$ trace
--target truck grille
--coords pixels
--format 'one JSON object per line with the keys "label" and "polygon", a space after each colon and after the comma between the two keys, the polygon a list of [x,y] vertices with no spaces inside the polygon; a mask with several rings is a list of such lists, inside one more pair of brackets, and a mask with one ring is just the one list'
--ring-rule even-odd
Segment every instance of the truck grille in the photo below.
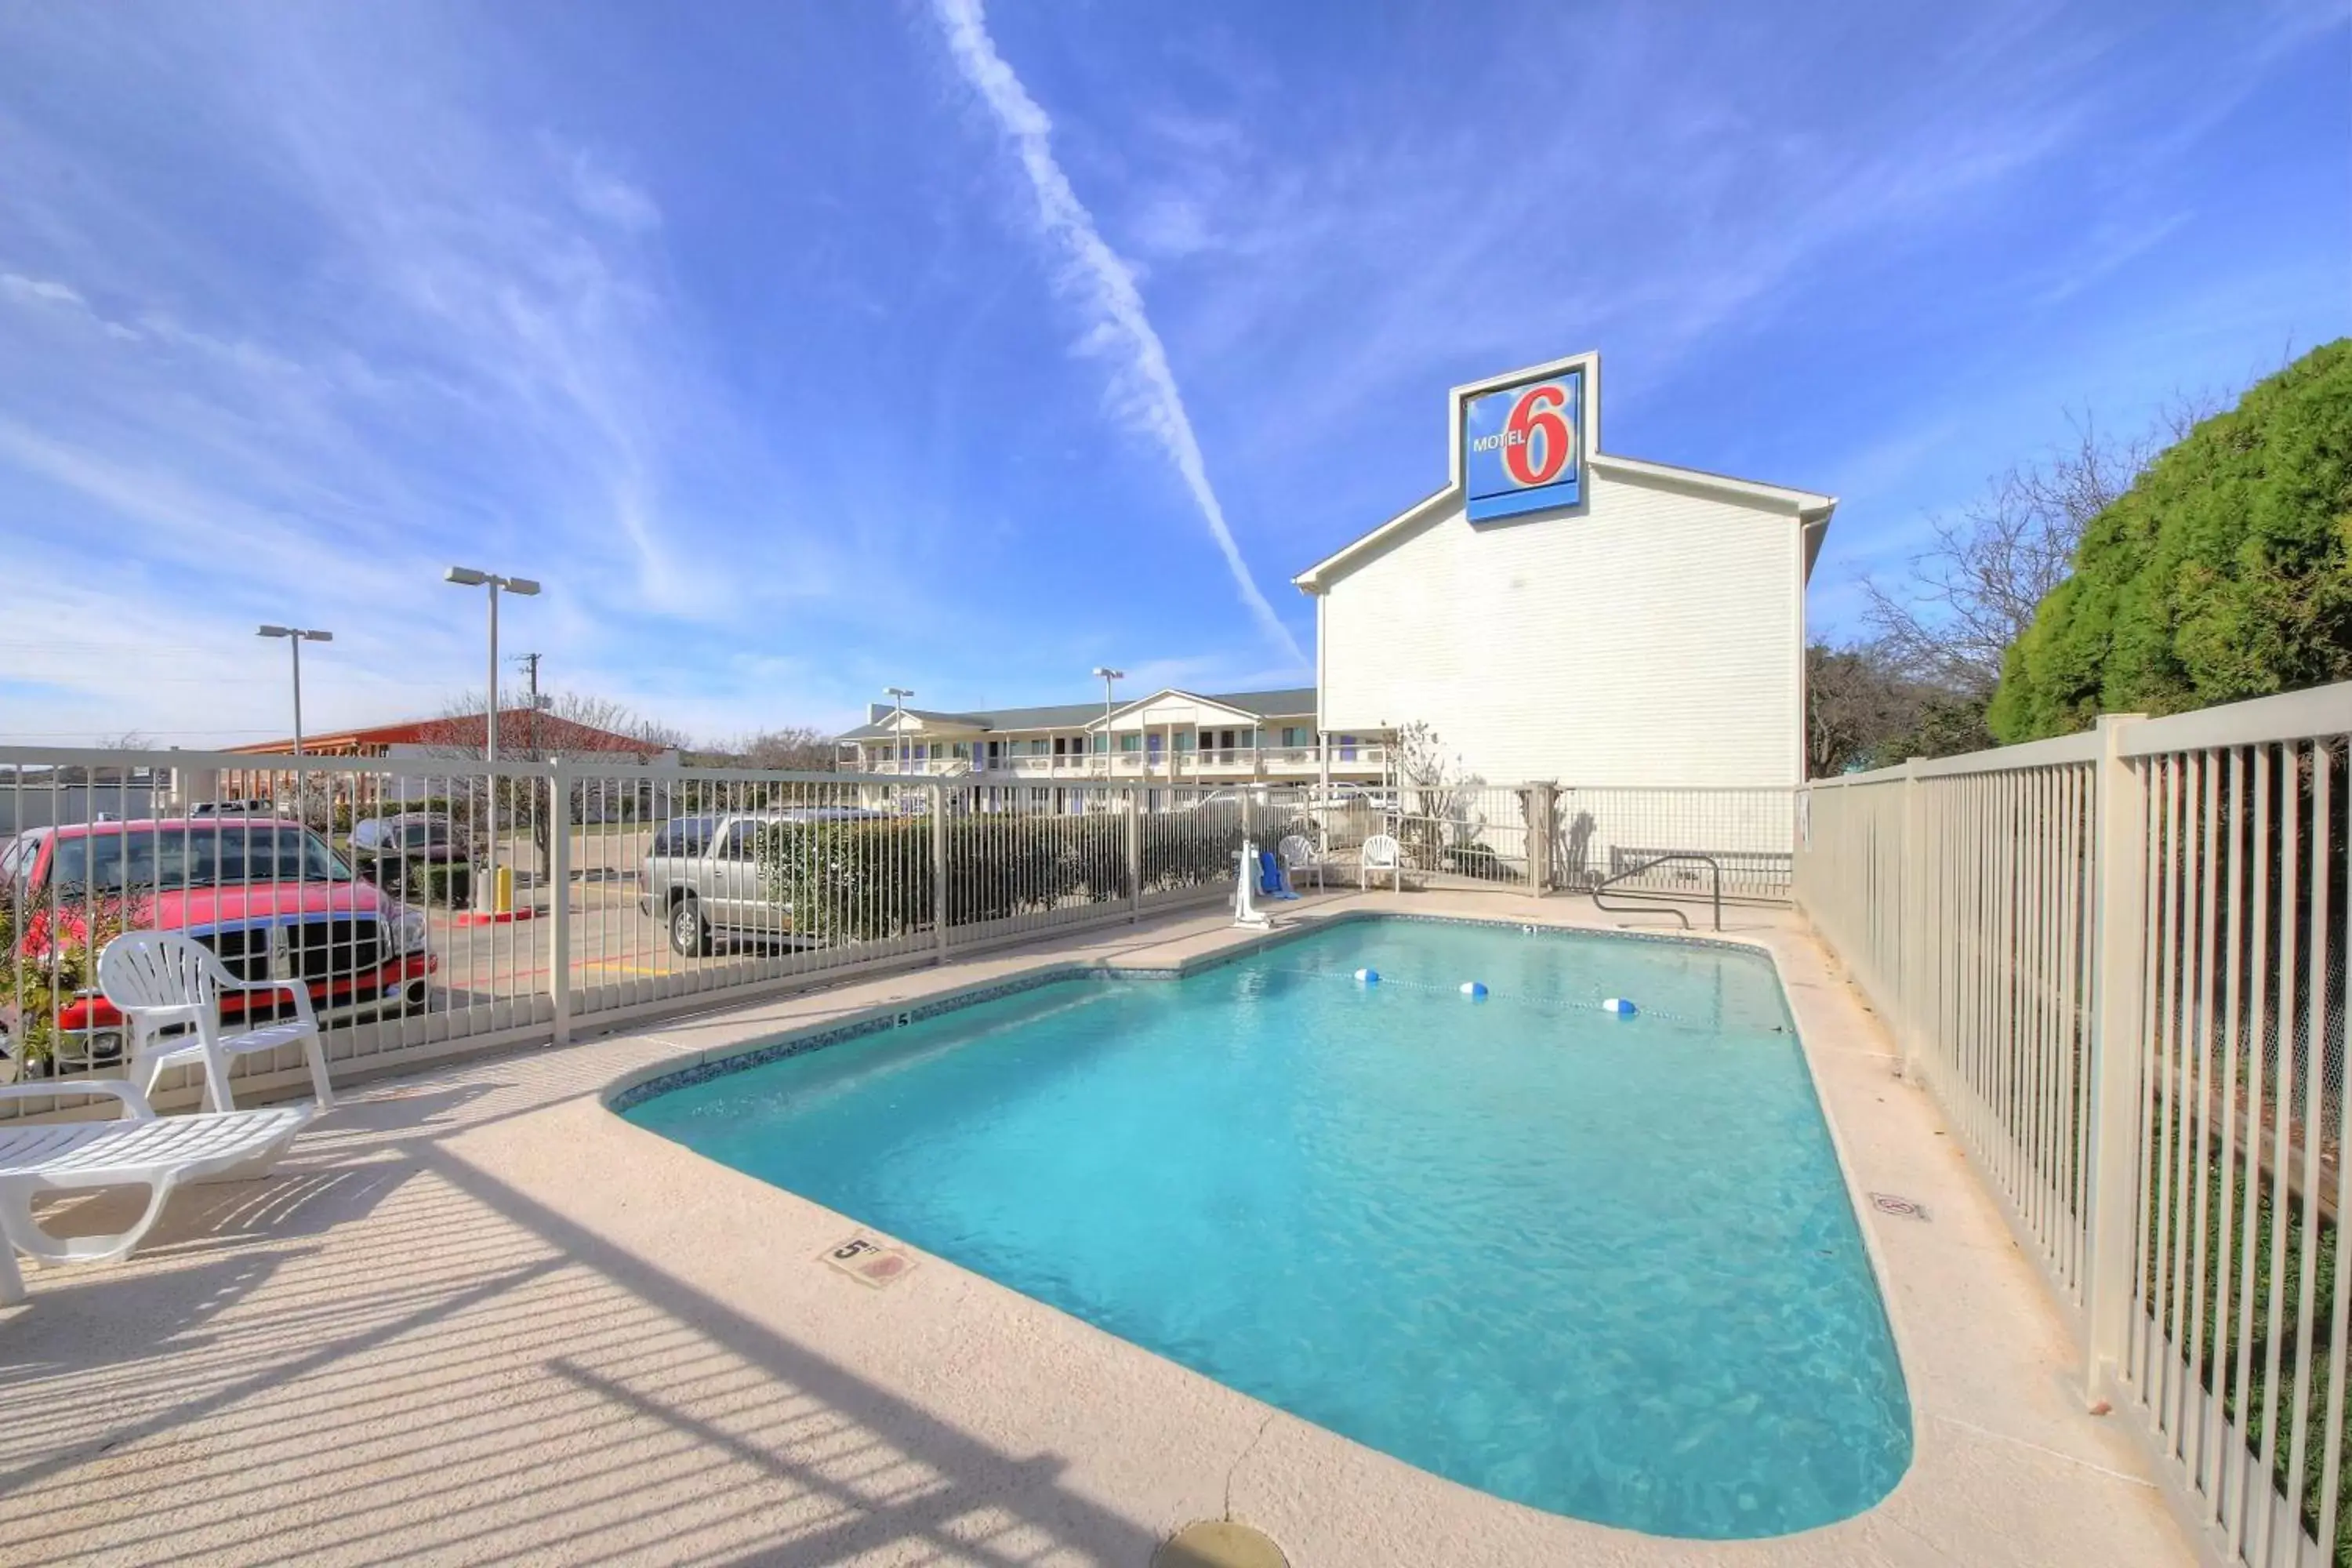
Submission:
{"label": "truck grille", "polygon": [[383,963],[380,921],[369,918],[314,921],[281,928],[261,927],[223,930],[196,939],[214,951],[229,972],[247,981],[272,979],[270,952],[273,930],[284,931],[289,977],[316,982],[372,973]]}

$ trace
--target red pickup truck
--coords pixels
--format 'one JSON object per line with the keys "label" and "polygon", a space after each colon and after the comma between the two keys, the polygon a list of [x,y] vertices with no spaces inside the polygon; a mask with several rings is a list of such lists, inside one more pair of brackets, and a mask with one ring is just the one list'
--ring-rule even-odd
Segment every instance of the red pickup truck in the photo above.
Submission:
{"label": "red pickup truck", "polygon": [[[358,879],[325,842],[299,823],[263,817],[203,817],[71,825],[26,830],[0,847],[0,899],[17,940],[0,961],[21,973],[52,967],[60,943],[72,944],[109,912],[128,927],[182,931],[209,948],[241,979],[303,979],[322,1023],[404,1005],[420,1006],[437,960],[428,948],[425,915]],[[120,1058],[122,1019],[96,990],[93,974],[86,986],[57,1003],[57,1055],[68,1063],[101,1065]],[[224,1022],[262,1018],[283,994],[227,992],[220,998]],[[18,984],[0,1011],[0,1047],[21,1059],[23,1034],[13,999],[27,993]]]}

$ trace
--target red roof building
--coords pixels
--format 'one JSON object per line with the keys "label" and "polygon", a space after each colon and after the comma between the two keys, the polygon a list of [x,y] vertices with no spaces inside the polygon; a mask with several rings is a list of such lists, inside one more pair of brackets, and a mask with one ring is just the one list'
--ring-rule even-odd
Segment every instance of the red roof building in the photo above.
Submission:
{"label": "red roof building", "polygon": [[[345,731],[304,736],[302,749],[308,756],[373,757],[479,754],[484,746],[484,719],[479,714],[404,721]],[[515,759],[564,755],[628,756],[638,761],[651,761],[673,751],[665,743],[579,723],[550,713],[522,709],[500,711],[498,734],[502,757]],[[291,753],[291,738],[228,748],[236,754],[265,755]]]}

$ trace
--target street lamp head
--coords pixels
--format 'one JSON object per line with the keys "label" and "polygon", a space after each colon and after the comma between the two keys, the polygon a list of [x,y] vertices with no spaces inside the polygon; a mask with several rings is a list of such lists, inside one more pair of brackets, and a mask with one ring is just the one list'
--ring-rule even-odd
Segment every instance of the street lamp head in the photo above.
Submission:
{"label": "street lamp head", "polygon": [[299,635],[303,639],[317,642],[323,642],[334,640],[332,631],[315,629],[305,629]]}
{"label": "street lamp head", "polygon": [[541,585],[537,581],[515,577],[503,580],[504,590],[509,594],[527,596],[537,595],[541,591]]}
{"label": "street lamp head", "polygon": [[293,629],[286,626],[274,625],[262,625],[257,629],[257,635],[264,637],[278,638],[290,637],[296,635]]}
{"label": "street lamp head", "polygon": [[479,586],[488,581],[488,575],[479,570],[453,565],[445,571],[445,581],[465,586]]}
{"label": "street lamp head", "polygon": [[1096,667],[1091,673],[1097,678],[1113,680],[1125,678],[1125,671],[1106,667]]}
{"label": "street lamp head", "polygon": [[914,689],[892,686],[885,689],[886,694],[903,700],[905,699],[915,695]]}

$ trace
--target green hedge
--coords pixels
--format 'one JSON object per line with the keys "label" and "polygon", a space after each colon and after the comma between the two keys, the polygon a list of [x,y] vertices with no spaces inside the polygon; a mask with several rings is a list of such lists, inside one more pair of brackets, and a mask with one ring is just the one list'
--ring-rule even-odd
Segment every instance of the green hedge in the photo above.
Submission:
{"label": "green hedge", "polygon": [[[933,917],[932,823],[927,816],[829,823],[769,825],[761,833],[757,853],[766,896],[791,911],[791,928],[798,934],[838,942],[883,940],[930,928]],[[1078,903],[1116,903],[1130,897],[1125,816],[1115,815],[1036,816],[982,814],[947,819],[943,852],[947,879],[947,918],[951,928]],[[1240,812],[1147,816],[1141,821],[1139,848],[1144,893],[1230,882],[1244,831]]]}

